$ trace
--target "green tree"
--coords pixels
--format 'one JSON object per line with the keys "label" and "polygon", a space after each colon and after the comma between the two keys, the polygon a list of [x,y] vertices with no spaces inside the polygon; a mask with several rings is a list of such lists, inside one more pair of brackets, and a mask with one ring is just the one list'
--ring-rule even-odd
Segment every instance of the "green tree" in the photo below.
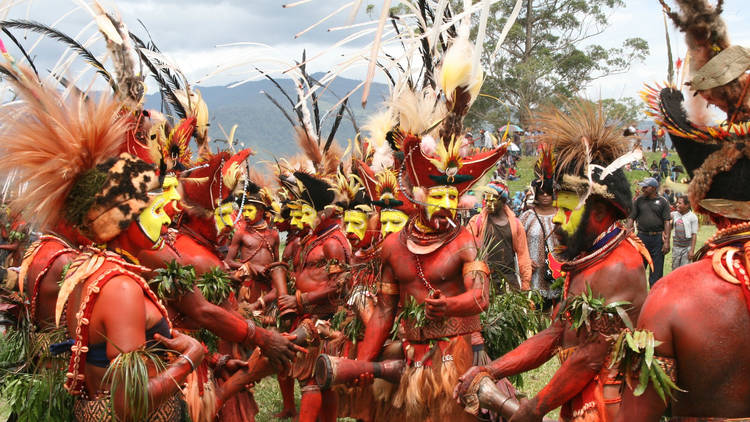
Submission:
{"label": "green tree", "polygon": [[483,122],[505,122],[510,114],[525,127],[530,121],[529,113],[541,104],[573,97],[594,80],[614,74],[627,72],[632,63],[644,60],[650,50],[647,41],[639,37],[625,39],[620,47],[608,48],[592,43],[593,39],[604,32],[608,24],[608,14],[618,7],[624,6],[624,0],[524,0],[520,13],[496,57],[490,57],[501,31],[517,0],[504,0],[492,5],[483,55],[483,64],[487,73],[482,93],[493,97],[480,97],[466,118],[469,125],[478,126]]}
{"label": "green tree", "polygon": [[618,119],[623,124],[634,124],[645,118],[643,102],[632,97],[626,97],[619,99],[602,99],[601,102],[605,115]]}

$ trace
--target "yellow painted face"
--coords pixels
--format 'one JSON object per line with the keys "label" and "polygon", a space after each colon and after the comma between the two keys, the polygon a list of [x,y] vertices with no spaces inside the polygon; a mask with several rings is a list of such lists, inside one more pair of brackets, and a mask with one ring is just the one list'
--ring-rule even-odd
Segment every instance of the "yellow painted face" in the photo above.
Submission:
{"label": "yellow painted face", "polygon": [[428,219],[432,219],[433,215],[442,210],[447,210],[450,214],[451,217],[455,217],[457,206],[458,208],[458,192],[456,187],[452,186],[437,186],[429,189],[427,193],[427,197],[426,202],[428,205],[426,209]]}
{"label": "yellow painted face", "polygon": [[290,224],[302,231],[305,227],[313,228],[314,221],[317,214],[316,210],[310,205],[306,203],[302,202],[299,208],[300,209],[292,210],[290,214],[291,218]]}
{"label": "yellow painted face", "polygon": [[138,218],[138,223],[143,231],[152,242],[156,243],[159,239],[163,228],[171,223],[171,219],[165,211],[165,207],[171,203],[179,201],[181,198],[177,190],[178,182],[176,178],[172,176],[166,176],[162,185],[162,192],[154,197],[147,208],[142,211]]}
{"label": "yellow painted face", "polygon": [[553,205],[559,209],[553,218],[553,223],[560,224],[561,227],[568,235],[573,236],[581,223],[584,211],[584,207],[576,208],[580,202],[580,198],[576,193],[568,191],[557,192],[557,197]]}
{"label": "yellow painted face", "polygon": [[367,229],[367,214],[361,211],[355,210],[347,210],[344,214],[343,222],[345,231],[347,235],[352,234],[356,236],[360,241],[364,239]]}
{"label": "yellow painted face", "polygon": [[408,217],[404,212],[396,210],[389,210],[387,209],[380,212],[381,235],[384,237],[388,234],[400,231],[406,224]]}
{"label": "yellow painted face", "polygon": [[250,221],[255,220],[257,213],[257,208],[255,205],[251,204],[245,204],[242,211],[242,214],[245,219],[250,220]]}
{"label": "yellow painted face", "polygon": [[222,233],[228,229],[232,228],[234,223],[233,220],[232,215],[234,211],[234,207],[233,203],[229,202],[221,205],[214,209],[214,217],[217,233]]}

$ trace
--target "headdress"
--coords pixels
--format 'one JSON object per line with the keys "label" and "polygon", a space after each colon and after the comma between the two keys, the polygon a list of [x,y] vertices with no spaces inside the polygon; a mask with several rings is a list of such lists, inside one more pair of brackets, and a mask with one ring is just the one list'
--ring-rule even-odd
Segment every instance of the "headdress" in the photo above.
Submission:
{"label": "headdress", "polygon": [[745,72],[750,66],[746,49],[730,45],[723,20],[720,18],[721,2],[714,8],[702,0],[679,2],[682,14],[674,13],[667,8],[668,15],[680,30],[685,32],[693,75],[690,88],[705,94],[709,103],[717,105],[727,113],[727,121],[718,126],[708,126],[701,123],[701,118],[694,113],[689,117],[684,107],[684,96],[678,87],[672,85],[648,87],[643,95],[656,122],[666,128],[675,147],[691,179],[688,192],[692,206],[696,211],[709,212],[733,219],[750,220],[750,191],[746,188],[750,180],[750,124],[747,120],[750,115],[750,97],[747,90],[749,79]]}
{"label": "headdress", "polygon": [[245,162],[249,156],[254,153],[249,149],[244,149],[234,154],[228,151],[221,151],[211,156],[207,161],[189,173],[189,179],[182,180],[185,201],[192,206],[198,206],[207,210],[212,210],[226,201],[232,199],[237,191],[241,194],[246,176]]}
{"label": "headdress", "polygon": [[43,229],[51,229],[63,216],[71,223],[81,228],[97,242],[106,242],[124,230],[149,202],[147,192],[160,186],[154,167],[143,161],[126,153],[118,155],[129,127],[127,118],[120,112],[123,105],[110,96],[102,93],[96,102],[74,92],[66,100],[63,93],[40,82],[30,69],[12,64],[0,64],[0,70],[23,101],[2,108],[3,123],[0,133],[2,153],[0,172],[6,174],[15,170],[19,182],[27,184],[25,192],[14,201],[13,208],[25,211],[28,219],[38,224]]}
{"label": "headdress", "polygon": [[561,190],[577,192],[583,202],[590,196],[596,196],[610,203],[618,212],[619,219],[626,217],[632,209],[632,197],[629,183],[621,167],[634,159],[631,154],[623,155],[629,152],[629,142],[623,135],[623,129],[606,116],[601,105],[584,100],[578,100],[566,103],[563,109],[549,107],[536,115],[537,125],[543,133],[542,140],[552,148],[557,156],[554,179]]}
{"label": "headdress", "polygon": [[537,161],[535,164],[534,171],[536,178],[532,183],[532,186],[535,190],[535,192],[543,191],[551,195],[553,192],[554,186],[554,173],[556,164],[556,160],[550,146],[545,143],[541,143],[541,150]]}
{"label": "headdress", "polygon": [[257,170],[249,168],[248,171],[247,178],[244,184],[244,198],[241,194],[235,196],[235,201],[240,206],[246,203],[251,203],[263,206],[268,211],[274,212],[274,197],[268,186],[268,182]]}
{"label": "headdress", "polygon": [[[477,54],[481,46],[478,41],[476,46],[469,42],[469,23],[466,19],[455,29],[440,33],[440,20],[436,20],[433,28],[419,28],[415,33],[433,33],[447,44],[442,54],[435,48],[425,48],[419,39],[406,39],[405,44],[415,42],[422,46],[422,63],[424,75],[421,85],[413,80],[411,74],[407,70],[394,88],[390,102],[391,115],[398,124],[385,136],[389,143],[395,149],[396,167],[402,187],[410,190],[415,187],[429,188],[434,186],[451,185],[456,187],[461,196],[488,171],[506,151],[506,145],[500,145],[494,150],[471,156],[463,155],[463,120],[479,93],[484,77]],[[429,21],[430,10],[423,9],[420,27]],[[429,147],[434,142],[434,148]]]}
{"label": "headdress", "polygon": [[355,169],[360,176],[364,187],[373,205],[383,209],[392,209],[401,211],[407,214],[413,214],[415,210],[412,202],[404,195],[399,186],[397,173],[392,168],[384,168],[376,173],[362,161],[355,161]]}
{"label": "headdress", "polygon": [[366,213],[371,210],[370,204],[371,202],[363,185],[358,177],[354,175],[346,175],[341,172],[337,176],[335,186],[332,188],[335,192],[335,204],[345,211],[352,210],[358,210]]}

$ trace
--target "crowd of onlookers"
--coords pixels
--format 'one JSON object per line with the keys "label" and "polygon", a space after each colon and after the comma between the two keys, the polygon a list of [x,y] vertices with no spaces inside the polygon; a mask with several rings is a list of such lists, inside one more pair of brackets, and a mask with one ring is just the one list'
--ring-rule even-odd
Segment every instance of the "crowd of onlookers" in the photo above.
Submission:
{"label": "crowd of onlookers", "polygon": [[[684,171],[681,166],[668,159],[668,153],[665,149],[659,162],[654,161],[648,168],[643,160],[631,163],[625,170],[647,170],[650,176],[637,183],[633,199],[633,210],[625,225],[635,231],[651,255],[651,263],[645,263],[649,272],[649,280],[651,285],[663,276],[665,256],[672,250],[672,270],[688,263],[693,259],[699,226],[698,218],[692,211],[687,197],[665,184],[667,180],[679,180]],[[498,163],[491,182],[497,191],[505,189],[503,204],[506,211],[495,223],[513,228],[522,227],[524,239],[523,248],[512,238],[520,236],[519,230],[498,230],[498,236],[506,236],[505,244],[513,246],[513,252],[505,255],[512,258],[512,262],[502,262],[504,277],[511,280],[518,286],[528,286],[539,291],[546,297],[554,298],[557,293],[550,289],[551,280],[549,276],[549,253],[554,247],[554,236],[549,236],[554,228],[552,220],[556,212],[551,186],[543,186],[538,179],[522,190],[510,193],[505,182],[518,179],[517,164],[521,154],[505,154]],[[481,195],[475,195],[475,207],[464,214],[465,221],[480,212],[483,203]]]}

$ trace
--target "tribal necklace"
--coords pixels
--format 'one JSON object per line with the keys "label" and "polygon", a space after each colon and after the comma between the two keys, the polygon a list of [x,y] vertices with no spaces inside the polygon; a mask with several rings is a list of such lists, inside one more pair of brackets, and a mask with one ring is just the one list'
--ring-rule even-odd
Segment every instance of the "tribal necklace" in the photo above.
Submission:
{"label": "tribal necklace", "polygon": [[418,255],[411,253],[415,259],[416,263],[416,268],[418,277],[422,282],[428,290],[429,294],[432,294],[435,290],[431,283],[427,279],[424,274],[422,266],[421,261]]}

